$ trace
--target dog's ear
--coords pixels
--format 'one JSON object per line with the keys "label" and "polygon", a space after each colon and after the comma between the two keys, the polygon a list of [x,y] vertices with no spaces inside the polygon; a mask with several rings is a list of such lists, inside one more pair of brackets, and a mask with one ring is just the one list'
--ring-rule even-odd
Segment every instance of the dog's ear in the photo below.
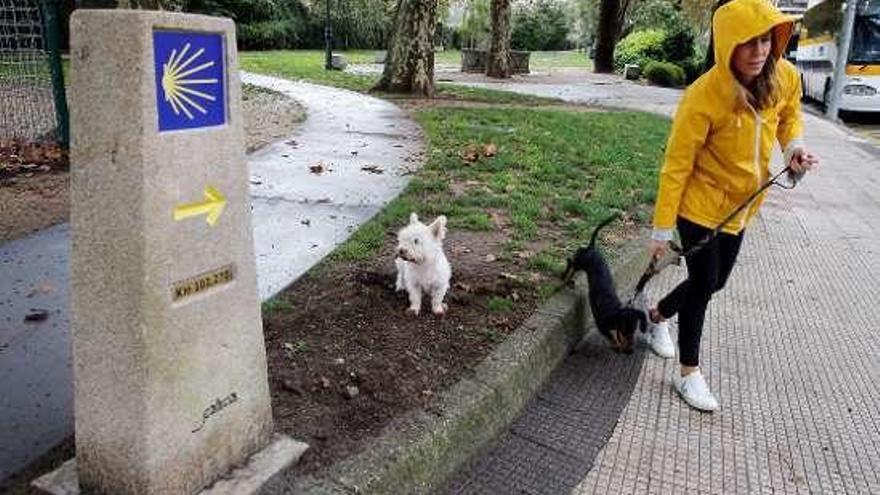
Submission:
{"label": "dog's ear", "polygon": [[434,220],[429,226],[430,231],[435,238],[439,241],[445,240],[446,232],[446,227],[447,219],[445,216],[441,215]]}
{"label": "dog's ear", "polygon": [[412,212],[409,218],[409,223],[411,224],[415,224],[419,222],[418,215],[414,212]]}

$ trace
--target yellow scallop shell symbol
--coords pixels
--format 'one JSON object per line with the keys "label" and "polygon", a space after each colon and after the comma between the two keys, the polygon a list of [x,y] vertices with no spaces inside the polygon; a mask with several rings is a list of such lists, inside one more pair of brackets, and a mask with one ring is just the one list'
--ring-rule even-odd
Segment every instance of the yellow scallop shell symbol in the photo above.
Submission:
{"label": "yellow scallop shell symbol", "polygon": [[[208,114],[204,106],[208,102],[216,102],[216,96],[191,88],[197,86],[215,84],[219,82],[217,78],[204,78],[200,79],[198,73],[215,65],[215,61],[210,61],[199,64],[198,60],[204,53],[204,49],[197,50],[182,62],[191,48],[191,44],[187,43],[178,55],[177,49],[172,50],[169,58],[163,65],[162,87],[165,94],[165,101],[169,103],[177,116],[182,112],[192,121],[193,117],[193,109],[203,114]],[[193,64],[198,64],[191,68]]]}

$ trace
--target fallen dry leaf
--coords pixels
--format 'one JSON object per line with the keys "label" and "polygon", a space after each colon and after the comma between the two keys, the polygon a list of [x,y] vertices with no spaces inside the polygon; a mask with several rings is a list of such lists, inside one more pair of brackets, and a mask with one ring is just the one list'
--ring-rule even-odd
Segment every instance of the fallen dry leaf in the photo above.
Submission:
{"label": "fallen dry leaf", "polygon": [[471,144],[466,147],[459,155],[463,160],[469,163],[475,163],[479,158],[479,153],[478,149],[476,145]]}
{"label": "fallen dry leaf", "polygon": [[471,286],[467,284],[459,282],[458,282],[453,285],[455,289],[463,291],[469,294],[472,290]]}

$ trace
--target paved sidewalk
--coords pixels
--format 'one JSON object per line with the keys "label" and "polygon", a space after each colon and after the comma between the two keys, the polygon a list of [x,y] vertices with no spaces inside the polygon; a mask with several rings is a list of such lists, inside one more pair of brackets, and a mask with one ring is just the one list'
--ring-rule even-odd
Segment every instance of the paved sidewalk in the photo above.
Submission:
{"label": "paved sidewalk", "polygon": [[671,116],[681,95],[681,90],[646,85],[628,81],[616,75],[608,74],[596,74],[581,70],[572,72],[558,71],[553,74],[517,76],[508,81],[493,80],[481,75],[456,75],[452,83],[476,87],[508,91],[523,94],[555,98],[575,103],[652,112]]}
{"label": "paved sidewalk", "polygon": [[[702,351],[703,368],[723,407],[717,414],[704,414],[691,410],[676,397],[669,381],[678,368],[674,360],[662,360],[643,348],[632,356],[615,355],[595,333],[560,367],[505,434],[482,457],[475,459],[437,492],[445,494],[738,493],[880,493],[880,341],[877,337],[880,317],[880,247],[880,151],[818,117],[806,116],[806,140],[823,159],[822,167],[793,191],[773,190],[758,219],[749,227],[738,265],[728,285],[710,305]],[[659,297],[686,276],[684,268],[670,268],[651,284],[652,296]],[[666,101],[624,101],[622,106],[656,107],[669,114]],[[583,88],[543,88],[541,94],[577,93]]]}
{"label": "paved sidewalk", "polygon": [[[243,73],[243,82],[270,88],[296,99],[306,107],[309,118],[288,138],[268,146],[248,156],[253,204],[253,226],[259,290],[263,300],[277,293],[319,261],[403,189],[412,170],[420,166],[423,147],[420,128],[393,104],[354,92]],[[71,352],[68,310],[69,226],[64,224],[0,246],[0,374],[3,386],[0,395],[0,482],[73,433]],[[50,311],[47,322],[26,324],[23,319],[32,307]],[[325,168],[321,174],[312,173],[310,166],[320,164]]]}
{"label": "paved sidewalk", "polygon": [[[308,118],[291,137],[263,148],[249,156],[258,278],[260,295],[264,299],[281,290],[328,254],[360,225],[379,211],[402,191],[408,181],[409,174],[420,166],[423,149],[421,130],[400,108],[386,101],[350,91],[254,74],[243,73],[241,81],[280,92],[297,100],[307,108]],[[313,173],[311,166],[321,166],[324,172]]]}

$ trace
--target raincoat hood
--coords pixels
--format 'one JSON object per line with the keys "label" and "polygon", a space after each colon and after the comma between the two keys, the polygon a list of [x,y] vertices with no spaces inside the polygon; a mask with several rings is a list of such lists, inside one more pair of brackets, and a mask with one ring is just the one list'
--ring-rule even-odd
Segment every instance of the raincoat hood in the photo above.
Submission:
{"label": "raincoat hood", "polygon": [[734,0],[717,9],[713,19],[713,37],[715,61],[719,71],[732,77],[731,62],[732,56],[736,46],[743,43],[768,31],[773,30],[774,42],[771,56],[778,60],[782,56],[792,34],[794,25],[794,18],[783,14],[767,0]]}

